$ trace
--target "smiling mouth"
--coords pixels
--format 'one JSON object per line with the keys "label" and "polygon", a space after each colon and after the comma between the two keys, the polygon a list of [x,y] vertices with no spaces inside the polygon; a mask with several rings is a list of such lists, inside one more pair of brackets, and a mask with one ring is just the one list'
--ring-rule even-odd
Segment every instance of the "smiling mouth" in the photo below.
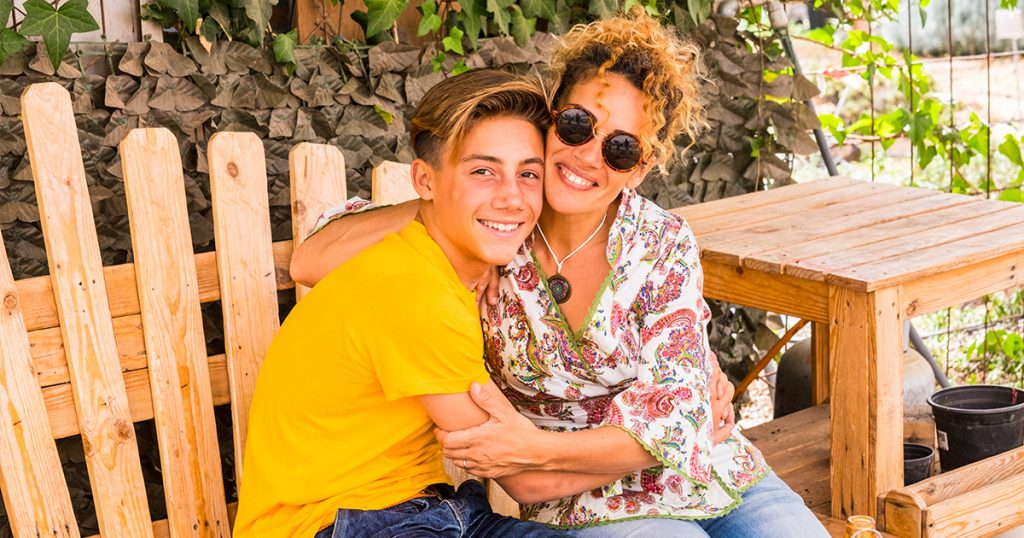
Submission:
{"label": "smiling mouth", "polygon": [[559,165],[558,169],[563,180],[571,186],[583,189],[587,189],[597,187],[597,184],[582,177],[576,174],[564,166]]}
{"label": "smiling mouth", "polygon": [[476,221],[485,227],[504,235],[513,235],[522,228],[524,222],[508,223],[479,219]]}

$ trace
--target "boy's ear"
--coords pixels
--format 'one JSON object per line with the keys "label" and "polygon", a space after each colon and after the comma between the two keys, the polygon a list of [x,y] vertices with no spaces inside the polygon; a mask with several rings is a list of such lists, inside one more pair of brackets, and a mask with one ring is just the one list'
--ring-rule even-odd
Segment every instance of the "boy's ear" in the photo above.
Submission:
{"label": "boy's ear", "polygon": [[431,165],[422,159],[415,159],[411,165],[411,179],[413,187],[421,199],[426,200],[432,200],[437,173]]}

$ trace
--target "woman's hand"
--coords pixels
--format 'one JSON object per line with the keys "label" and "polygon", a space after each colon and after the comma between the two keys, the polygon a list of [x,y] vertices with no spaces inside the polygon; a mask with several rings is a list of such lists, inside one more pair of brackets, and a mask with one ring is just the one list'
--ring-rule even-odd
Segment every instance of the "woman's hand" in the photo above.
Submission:
{"label": "woman's hand", "polygon": [[735,389],[728,377],[721,369],[716,355],[711,351],[711,360],[713,365],[712,386],[712,416],[714,425],[712,438],[714,446],[731,437],[735,424],[735,414],[732,402]]}
{"label": "woman's hand", "polygon": [[478,304],[481,308],[485,304],[492,306],[496,305],[498,301],[499,291],[499,279],[497,267],[492,266],[485,277],[478,281],[474,290],[476,293]]}
{"label": "woman's hand", "polygon": [[463,430],[448,432],[437,428],[434,432],[442,446],[444,456],[450,459],[455,466],[462,468],[479,477],[494,478],[517,474],[538,467],[530,458],[543,453],[535,442],[546,433],[537,428],[525,417],[519,414],[507,400],[490,394],[477,383],[473,383],[470,388],[470,396],[477,405],[491,416],[481,425]]}

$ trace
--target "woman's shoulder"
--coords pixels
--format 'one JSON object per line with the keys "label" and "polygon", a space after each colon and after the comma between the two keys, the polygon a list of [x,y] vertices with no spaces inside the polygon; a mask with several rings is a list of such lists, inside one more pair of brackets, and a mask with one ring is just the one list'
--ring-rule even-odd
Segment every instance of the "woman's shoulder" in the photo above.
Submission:
{"label": "woman's shoulder", "polygon": [[643,258],[660,258],[667,255],[681,245],[695,244],[695,238],[687,223],[683,217],[660,206],[648,199],[632,191],[626,191],[623,200],[623,211],[620,217],[621,224],[619,228],[624,246],[642,246]]}

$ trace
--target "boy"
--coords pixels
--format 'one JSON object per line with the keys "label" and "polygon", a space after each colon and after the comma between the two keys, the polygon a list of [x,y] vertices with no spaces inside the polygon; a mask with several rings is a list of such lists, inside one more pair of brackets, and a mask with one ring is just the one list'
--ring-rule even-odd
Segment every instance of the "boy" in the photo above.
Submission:
{"label": "boy", "polygon": [[[482,361],[483,343],[473,289],[491,266],[508,264],[533,228],[542,206],[543,136],[549,116],[543,94],[534,83],[508,73],[479,69],[443,81],[428,92],[414,114],[409,132],[417,156],[410,173],[420,199],[416,221],[331,272],[295,307],[276,337],[263,363],[252,404],[235,536],[501,536],[558,536],[547,527],[493,514],[479,483],[469,482],[454,494],[443,469],[441,451],[432,431],[436,425],[449,432],[477,425],[489,418],[466,394],[474,380],[498,396]],[[511,476],[501,482],[513,491],[524,491],[521,480]]]}

